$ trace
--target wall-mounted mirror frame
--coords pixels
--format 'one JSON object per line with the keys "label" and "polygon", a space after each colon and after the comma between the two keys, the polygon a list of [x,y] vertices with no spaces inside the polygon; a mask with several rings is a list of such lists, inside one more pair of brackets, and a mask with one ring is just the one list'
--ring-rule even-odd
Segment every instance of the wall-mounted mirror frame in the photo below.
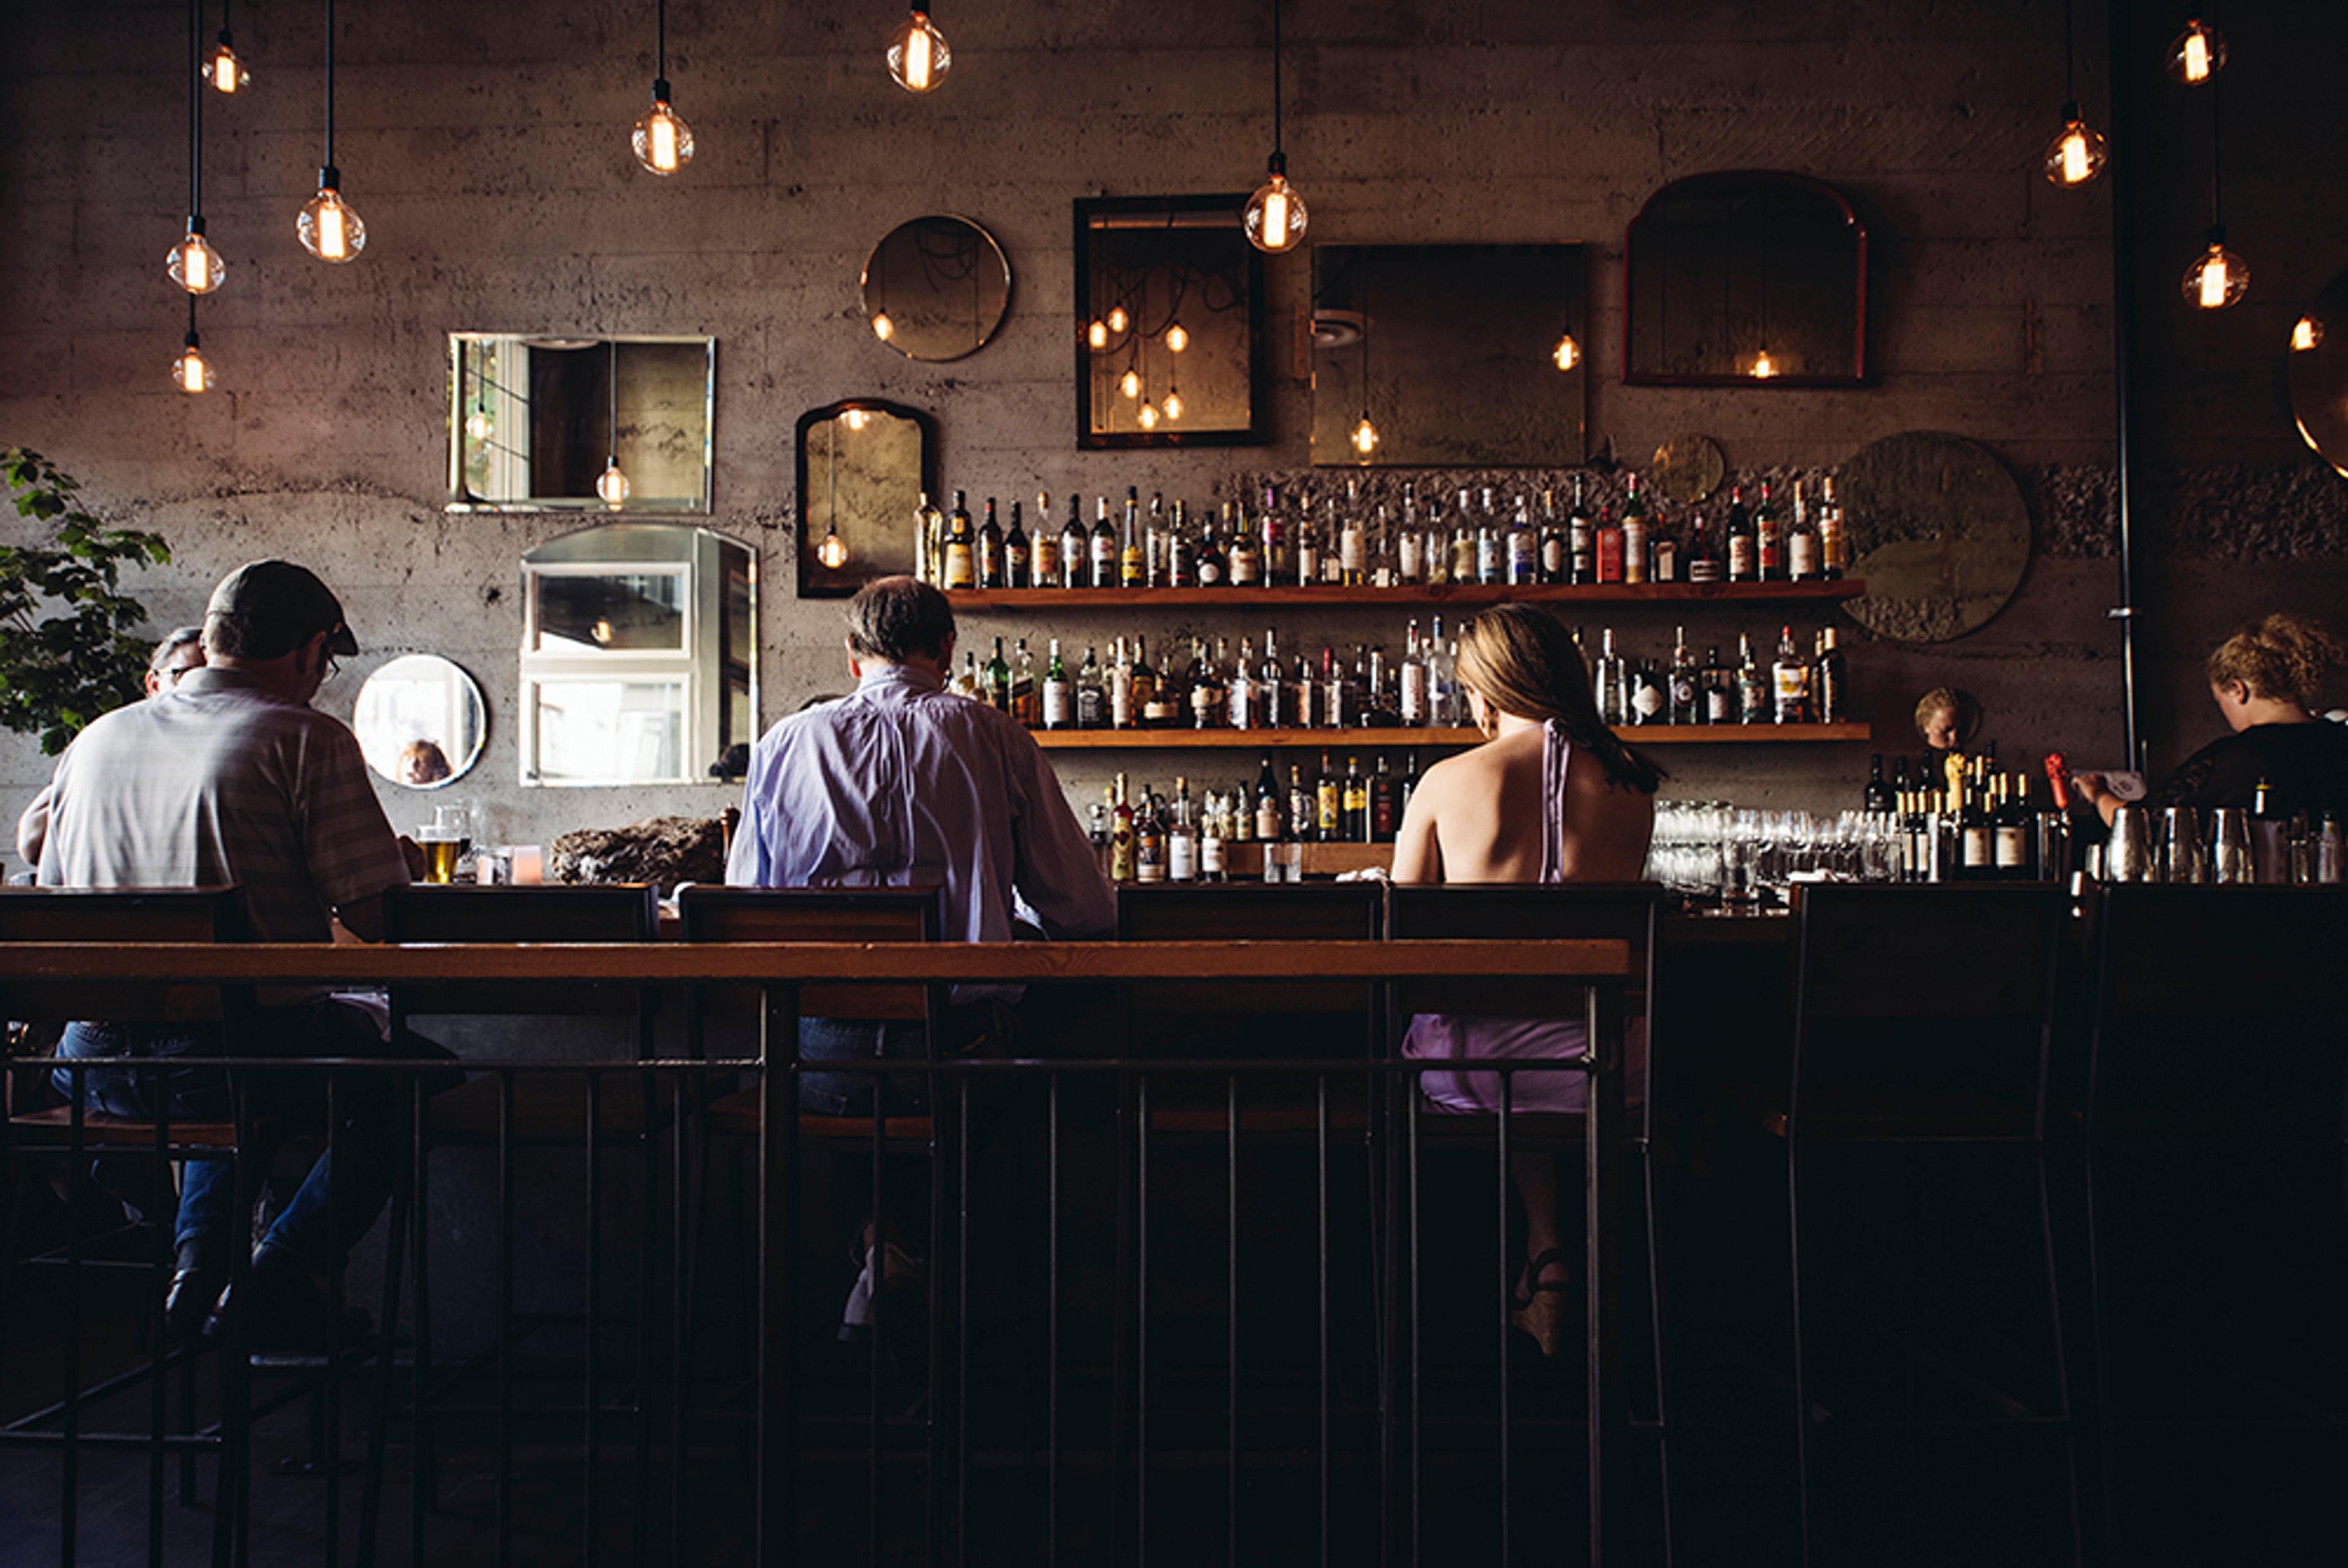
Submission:
{"label": "wall-mounted mirror frame", "polygon": [[[1262,254],[1247,242],[1240,220],[1248,198],[1244,194],[1088,198],[1076,200],[1074,323],[1077,446],[1082,449],[1261,445],[1268,440]],[[1137,395],[1120,390],[1128,371],[1138,378]],[[1170,413],[1165,400],[1169,391],[1179,400]]]}
{"label": "wall-mounted mirror frame", "polygon": [[478,683],[464,668],[439,655],[417,653],[394,657],[369,672],[355,696],[351,727],[370,769],[384,780],[412,789],[445,788],[470,772],[481,755],[487,737],[487,710]]}
{"label": "wall-mounted mirror frame", "polygon": [[528,787],[705,783],[729,775],[718,771],[731,751],[755,741],[758,728],[757,557],[748,546],[708,528],[644,520],[596,525],[551,540],[525,554],[522,562],[523,632],[517,723],[520,781]]}
{"label": "wall-mounted mirror frame", "polygon": [[[876,398],[853,398],[808,411],[797,422],[795,443],[798,528],[797,592],[799,598],[844,598],[878,577],[914,572],[918,507],[922,494],[937,494],[934,422],[922,411]],[[845,551],[845,560],[836,568],[823,559],[828,539]]]}
{"label": "wall-mounted mirror frame", "polygon": [[994,338],[1006,315],[1012,285],[1011,265],[1000,243],[983,225],[959,215],[932,214],[906,220],[883,236],[870,254],[859,280],[860,305],[877,341],[910,359],[930,363],[952,362],[976,353]]}
{"label": "wall-mounted mirror frame", "polygon": [[2296,427],[2308,446],[2339,473],[2348,477],[2348,272],[2343,272],[2328,282],[2292,325],[2286,354],[2286,375]]}
{"label": "wall-mounted mirror frame", "polygon": [[[698,334],[564,334],[466,332],[449,333],[449,456],[447,511],[453,513],[600,512],[624,515],[707,515],[713,508],[716,337]],[[629,482],[627,497],[615,507],[597,491],[608,458],[615,458]]]}
{"label": "wall-mounted mirror frame", "polygon": [[1703,174],[1673,181],[1654,192],[1629,225],[1624,241],[1623,379],[1626,384],[1802,388],[1866,384],[1868,232],[1851,203],[1835,188],[1808,177],[1776,171],[1739,170]]}
{"label": "wall-mounted mirror frame", "polygon": [[[1572,244],[1315,246],[1313,252],[1313,463],[1318,466],[1534,466],[1580,464],[1586,456],[1587,313],[1584,248]],[[1378,435],[1365,454],[1353,437],[1365,415]]]}

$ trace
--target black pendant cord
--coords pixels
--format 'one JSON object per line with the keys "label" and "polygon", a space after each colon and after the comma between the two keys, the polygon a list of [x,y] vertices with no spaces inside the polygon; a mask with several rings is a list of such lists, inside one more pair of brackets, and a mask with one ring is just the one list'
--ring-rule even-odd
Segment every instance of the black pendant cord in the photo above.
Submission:
{"label": "black pendant cord", "polygon": [[656,0],[656,70],[654,97],[664,103],[670,99],[670,90],[666,74],[665,55],[665,24],[666,0]]}
{"label": "black pendant cord", "polygon": [[1280,0],[1272,0],[1274,113],[1274,159],[1284,164],[1284,147],[1282,102],[1282,7]]}
{"label": "black pendant cord", "polygon": [[2075,0],[2065,0],[2065,95],[2067,102],[2076,102],[2075,77]]}
{"label": "black pendant cord", "polygon": [[197,341],[197,296],[191,292],[188,297],[188,325],[187,343],[189,347],[195,347]]}
{"label": "black pendant cord", "polygon": [[2107,31],[2111,127],[2112,278],[2115,426],[2113,507],[2116,531],[2119,604],[2107,614],[2118,623],[2122,691],[2122,741],[2129,767],[2142,772],[2149,759],[2139,723],[2137,630],[2140,581],[2133,515],[2137,444],[2135,440],[2139,309],[2135,238],[2137,223],[2134,87],[2129,65],[2135,0],[2111,0]]}
{"label": "black pendant cord", "polygon": [[324,100],[325,120],[324,166],[330,169],[335,168],[335,0],[325,0],[325,52]]}
{"label": "black pendant cord", "polygon": [[2223,226],[2221,190],[2221,159],[2219,86],[2214,77],[2209,83],[2211,108],[2211,133],[2212,151],[2211,174],[2211,221],[2213,232],[2222,231]]}
{"label": "black pendant cord", "polygon": [[616,466],[616,339],[608,341],[609,366],[607,380],[607,464]]}
{"label": "black pendant cord", "polygon": [[201,0],[189,0],[190,43],[190,181],[189,210],[192,229],[201,223],[201,159],[202,100],[206,86],[201,56]]}

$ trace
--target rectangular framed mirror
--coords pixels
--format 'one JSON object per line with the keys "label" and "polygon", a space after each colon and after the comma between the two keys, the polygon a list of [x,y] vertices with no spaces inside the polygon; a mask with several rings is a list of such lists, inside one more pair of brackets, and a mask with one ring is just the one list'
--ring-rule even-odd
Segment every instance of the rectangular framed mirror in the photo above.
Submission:
{"label": "rectangular framed mirror", "polygon": [[1246,195],[1079,199],[1075,204],[1076,445],[1082,449],[1259,444],[1265,442],[1262,257],[1246,240],[1240,224]]}
{"label": "rectangular framed mirror", "polygon": [[[572,336],[463,332],[450,333],[448,512],[583,511],[703,516],[711,510],[716,339],[698,335]],[[624,484],[607,477],[615,466]]]}
{"label": "rectangular framed mirror", "polygon": [[[1313,254],[1313,462],[1319,466],[1529,466],[1580,464],[1586,456],[1586,284],[1584,248],[1569,244],[1468,245],[1316,246]],[[1376,435],[1373,442],[1359,439],[1365,419]]]}

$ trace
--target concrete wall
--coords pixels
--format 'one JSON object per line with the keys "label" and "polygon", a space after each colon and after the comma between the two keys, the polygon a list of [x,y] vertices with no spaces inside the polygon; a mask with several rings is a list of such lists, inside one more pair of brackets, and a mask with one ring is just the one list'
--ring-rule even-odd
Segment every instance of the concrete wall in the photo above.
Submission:
{"label": "concrete wall", "polygon": [[[1269,6],[1002,4],[944,15],[956,64],[941,93],[915,100],[884,77],[886,12],[676,0],[668,67],[699,151],[676,179],[642,174],[625,147],[653,74],[651,6],[604,1],[343,8],[337,160],[371,238],[356,264],[329,269],[298,250],[293,223],[319,163],[320,8],[250,0],[235,16],[253,88],[207,103],[206,214],[231,277],[201,310],[221,389],[193,400],[165,386],[186,308],[160,265],[184,217],[184,11],[114,0],[42,0],[15,6],[0,68],[0,439],[49,453],[113,515],[166,533],[178,559],[136,582],[160,626],[192,618],[226,567],[268,552],[304,559],[341,590],[366,652],[319,700],[341,714],[376,661],[418,649],[452,655],[482,681],[493,726],[475,790],[502,840],[725,804],[719,788],[527,792],[516,786],[517,559],[561,521],[444,514],[447,331],[711,333],[718,336],[716,525],[760,550],[766,715],[842,684],[833,607],[793,596],[791,430],[798,412],[847,395],[884,395],[935,413],[946,482],[981,497],[1159,490],[1204,502],[1243,476],[1307,478],[1308,388],[1280,381],[1270,448],[1139,455],[1076,453],[1069,369],[1070,200],[1082,195],[1250,189],[1268,151]],[[2018,474],[2037,511],[2040,548],[2013,605],[1957,644],[1905,651],[1851,638],[1854,695],[1885,750],[1907,750],[1913,695],[1946,679],[1976,691],[2009,760],[2058,745],[2084,763],[2120,754],[2109,491],[2114,398],[2108,192],[2058,193],[2034,172],[2062,97],[2062,7],[2049,0],[1614,0],[1581,6],[1300,0],[1290,7],[1288,156],[1319,241],[1583,242],[1592,247],[1591,445],[1637,463],[1670,433],[1710,433],[1742,473],[1831,466],[1878,436],[1931,427],[1983,440]],[[2157,75],[2171,17],[2145,21],[2134,41],[2143,181],[2145,714],[2157,767],[2214,733],[2197,661],[2231,620],[2278,605],[2336,612],[2348,578],[2342,484],[2297,446],[2280,363],[2297,305],[2348,262],[2348,205],[2330,155],[2348,128],[2335,77],[2348,23],[2341,6],[2248,2],[2227,8],[2227,219],[2255,280],[2240,309],[2188,320],[2175,282],[2206,221],[2209,102]],[[1844,188],[1873,225],[1875,386],[1849,392],[1627,388],[1619,384],[1622,229],[1650,191],[1679,175],[1742,166],[1801,170]],[[975,217],[1002,240],[1016,273],[1009,321],[987,350],[957,364],[911,364],[875,343],[856,309],[862,256],[897,221],[940,210]],[[1867,747],[1678,750],[1677,790],[1823,806],[1852,800]],[[1260,630],[1260,619],[1142,614],[1064,622],[1063,637]],[[1399,637],[1403,611],[1284,619],[1286,646]],[[2103,5],[2083,3],[2080,95],[2107,128]],[[0,812],[11,816],[47,772],[34,747],[0,739]],[[1271,262],[1275,313],[1304,304],[1308,259]],[[1621,616],[1636,646],[1663,645],[1664,620]],[[1065,772],[1077,799],[1093,798],[1107,762]],[[1253,767],[1236,753],[1189,771],[1219,781]],[[1008,618],[967,629],[1038,637],[1052,629]],[[386,787],[395,822],[417,817],[418,798]],[[1162,784],[1170,758],[1128,758]]]}

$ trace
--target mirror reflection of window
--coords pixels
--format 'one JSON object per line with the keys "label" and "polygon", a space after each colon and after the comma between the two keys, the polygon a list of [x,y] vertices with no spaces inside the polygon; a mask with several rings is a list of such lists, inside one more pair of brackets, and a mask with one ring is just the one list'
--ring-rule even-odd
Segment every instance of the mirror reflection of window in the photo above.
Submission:
{"label": "mirror reflection of window", "polygon": [[541,651],[682,651],[685,639],[685,570],[654,572],[562,574],[550,571],[537,578],[536,647]]}
{"label": "mirror reflection of window", "polygon": [[596,487],[608,464],[616,463],[629,482],[625,511],[704,513],[710,509],[715,339],[706,336],[577,337],[459,332],[450,335],[450,510],[461,511],[608,510]]}
{"label": "mirror reflection of window", "polygon": [[587,784],[679,780],[685,772],[685,682],[631,682],[560,679],[539,682],[533,689],[536,782],[548,784]]}

